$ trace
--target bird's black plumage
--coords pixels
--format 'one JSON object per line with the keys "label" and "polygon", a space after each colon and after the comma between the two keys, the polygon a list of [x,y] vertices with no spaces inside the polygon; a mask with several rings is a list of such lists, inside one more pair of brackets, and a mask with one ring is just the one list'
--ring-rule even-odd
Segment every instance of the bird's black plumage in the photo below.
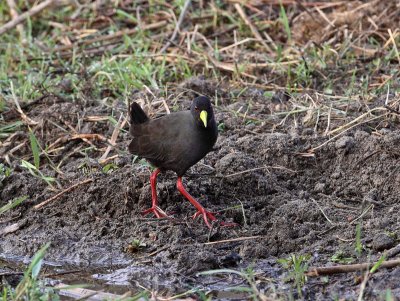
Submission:
{"label": "bird's black plumage", "polygon": [[[211,150],[217,139],[218,131],[214,116],[213,110],[209,98],[201,96],[193,100],[190,110],[177,112],[155,119],[150,120],[137,103],[132,103],[130,110],[131,127],[130,132],[133,137],[132,141],[129,146],[129,151],[133,154],[137,155],[146,159],[161,170],[172,170],[180,177],[192,166],[200,160]],[[206,126],[200,117],[203,111],[207,112],[207,117]]]}

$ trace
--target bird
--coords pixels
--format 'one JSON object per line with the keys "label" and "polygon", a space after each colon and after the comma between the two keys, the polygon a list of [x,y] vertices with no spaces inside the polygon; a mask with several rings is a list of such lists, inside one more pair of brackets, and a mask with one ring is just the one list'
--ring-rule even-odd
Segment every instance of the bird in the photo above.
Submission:
{"label": "bird", "polygon": [[152,206],[141,213],[144,215],[152,213],[158,218],[169,217],[158,207],[157,192],[157,177],[160,172],[171,170],[177,174],[177,180],[176,184],[178,191],[198,210],[193,216],[194,219],[201,215],[206,225],[211,228],[210,220],[212,222],[217,220],[213,213],[208,211],[191,195],[187,191],[182,182],[182,178],[188,169],[206,156],[206,154],[212,150],[218,136],[218,129],[210,99],[205,96],[199,96],[193,99],[189,110],[176,112],[154,119],[150,119],[137,102],[132,102],[130,109],[130,134],[133,138],[128,148],[131,153],[145,159],[152,164],[155,168],[150,177],[152,201]]}

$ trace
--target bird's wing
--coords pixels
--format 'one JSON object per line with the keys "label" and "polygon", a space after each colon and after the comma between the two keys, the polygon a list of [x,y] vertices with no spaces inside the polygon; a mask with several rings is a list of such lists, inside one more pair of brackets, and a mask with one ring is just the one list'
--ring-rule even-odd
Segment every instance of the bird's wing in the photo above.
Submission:
{"label": "bird's wing", "polygon": [[129,146],[129,151],[132,153],[140,156],[154,162],[161,162],[165,164],[169,163],[172,160],[177,160],[173,158],[179,157],[179,150],[181,149],[177,143],[179,137],[185,130],[184,126],[178,126],[178,124],[184,124],[190,121],[187,114],[180,114],[185,112],[180,112],[174,114],[168,115],[163,118],[155,119],[143,124],[135,125],[134,133],[134,137]]}

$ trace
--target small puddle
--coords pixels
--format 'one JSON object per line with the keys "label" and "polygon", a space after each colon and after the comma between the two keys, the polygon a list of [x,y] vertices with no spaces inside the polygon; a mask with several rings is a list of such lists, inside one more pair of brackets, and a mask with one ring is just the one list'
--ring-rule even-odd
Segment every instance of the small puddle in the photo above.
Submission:
{"label": "small puddle", "polygon": [[[100,293],[102,299],[105,297],[116,297],[124,294],[129,291],[134,294],[140,292],[132,292],[129,284],[127,274],[121,273],[113,273],[112,282],[102,275],[107,275],[112,271],[119,271],[121,266],[125,266],[131,262],[129,261],[114,262],[113,268],[99,264],[93,264],[89,267],[85,267],[67,262],[60,262],[44,260],[41,270],[41,274],[44,280],[53,286],[72,285],[88,285],[88,289],[80,289],[61,292],[62,295],[66,295],[73,298],[81,298],[89,294],[93,295],[94,293],[102,291],[108,293]],[[6,254],[0,254],[0,275],[8,276],[21,277],[29,264],[31,259],[29,257],[17,256]],[[94,296],[90,300],[98,300]]]}
{"label": "small puddle", "polygon": [[[115,263],[111,266],[106,266],[103,264],[91,264],[90,267],[71,263],[70,261],[64,262],[44,260],[41,272],[42,277],[52,286],[65,285],[89,285],[88,288],[68,290],[61,291],[62,295],[75,299],[91,295],[92,297],[86,300],[101,300],[105,298],[114,299],[125,294],[129,291],[134,295],[141,292],[133,290],[135,280],[144,281],[148,280],[153,284],[160,288],[165,292],[174,292],[177,286],[173,284],[174,279],[167,279],[172,277],[163,277],[155,267],[142,265],[136,266],[132,264],[132,260],[121,260]],[[206,275],[193,277],[192,281],[193,293],[197,290],[205,292],[206,290],[212,296],[218,300],[243,300],[249,297],[249,293],[239,290],[244,287],[250,288],[248,284],[244,278],[234,274],[228,273],[220,273],[218,274]],[[282,270],[279,266],[275,264],[275,259],[269,260],[262,260],[252,266],[258,282],[262,281],[263,285],[263,290],[274,290],[277,286],[281,288],[286,285],[279,281]],[[15,256],[0,254],[0,274],[11,273],[18,273],[22,276],[26,268],[30,261],[30,257]],[[245,270],[247,266],[243,264],[242,267],[235,268],[235,270]],[[99,294],[98,297],[93,296]]]}

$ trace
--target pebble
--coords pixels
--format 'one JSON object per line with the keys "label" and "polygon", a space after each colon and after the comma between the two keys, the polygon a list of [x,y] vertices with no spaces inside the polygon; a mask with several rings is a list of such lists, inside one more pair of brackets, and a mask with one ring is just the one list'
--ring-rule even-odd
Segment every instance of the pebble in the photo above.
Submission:
{"label": "pebble", "polygon": [[372,247],[373,249],[377,251],[381,251],[391,249],[395,244],[395,240],[391,237],[388,235],[384,233],[379,233],[373,238]]}
{"label": "pebble", "polygon": [[349,149],[353,147],[355,143],[355,141],[353,137],[347,136],[343,136],[345,137],[342,137],[338,140],[335,143],[335,147],[338,149]]}

